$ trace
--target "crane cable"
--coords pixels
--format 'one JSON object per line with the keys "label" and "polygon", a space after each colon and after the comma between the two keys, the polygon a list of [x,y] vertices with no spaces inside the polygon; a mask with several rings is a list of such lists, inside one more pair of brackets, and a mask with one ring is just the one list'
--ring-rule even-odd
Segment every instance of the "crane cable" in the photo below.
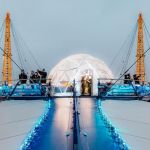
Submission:
{"label": "crane cable", "polygon": [[138,61],[143,57],[145,57],[145,54],[150,50],[150,46],[143,54],[143,55],[140,56],[128,69],[116,80],[117,81],[113,83],[109,89],[108,87],[108,89],[106,92],[107,95],[107,92],[109,92],[114,85],[128,72],[137,62]]}
{"label": "crane cable", "polygon": [[[4,24],[5,24],[5,21],[4,20],[0,29],[0,32],[1,34],[0,34],[0,42],[2,42],[2,37],[4,32]],[[0,44],[1,44],[1,43]]]}
{"label": "crane cable", "polygon": [[144,26],[148,34],[148,35],[150,39],[150,32],[149,32],[145,23],[144,21]]}
{"label": "crane cable", "polygon": [[15,33],[13,29],[12,23],[11,25],[12,33],[15,45],[16,49],[17,50],[20,63],[21,67],[24,69],[22,60],[23,60],[21,55],[20,52],[19,46],[17,40]]}
{"label": "crane cable", "polygon": [[[19,30],[18,32],[14,26],[13,22],[11,22],[11,26],[12,24],[13,29],[15,32],[18,38],[19,35],[20,41],[20,45],[21,43],[22,47],[26,47],[26,51],[27,49],[29,53],[33,59],[36,66],[41,69],[41,68],[38,62],[31,51],[26,43],[23,39],[20,33],[19,34]],[[31,64],[32,64],[32,63],[31,62]]]}
{"label": "crane cable", "polygon": [[23,69],[24,68],[26,71],[27,69],[28,68],[29,68],[30,65],[29,64],[27,68],[26,66],[24,60],[25,62],[26,58],[25,59],[25,60],[22,58],[26,56],[24,55],[26,54],[21,54],[21,49],[23,49],[23,48],[20,43],[21,43],[19,40],[18,36],[13,24],[12,25],[12,20],[11,22],[11,27],[14,41],[15,45],[18,55],[20,63]]}
{"label": "crane cable", "polygon": [[133,34],[132,33],[137,26],[137,22],[135,26],[128,35],[127,37],[121,46],[116,54],[113,58],[109,66],[110,67],[113,65],[116,59],[119,55],[121,53],[122,49],[126,44],[127,43],[129,38],[131,37],[129,36]]}
{"label": "crane cable", "polygon": [[127,53],[123,67],[121,71],[120,75],[124,72],[125,72],[126,69],[128,64],[131,53],[135,40],[137,29],[138,25],[137,27],[137,22],[132,36],[131,43],[129,45],[129,49]]}
{"label": "crane cable", "polygon": [[[134,62],[121,76],[116,80],[117,81],[113,83],[110,88],[108,88],[107,92],[106,90],[106,95],[108,91],[109,92],[114,85],[128,72],[141,58],[147,56],[145,54],[150,50],[150,46],[143,54],[144,55],[142,55],[135,61]],[[150,34],[144,22],[144,25],[150,39]]]}
{"label": "crane cable", "polygon": [[[148,46],[149,48],[150,46],[149,40],[150,36],[146,26],[145,21],[144,23],[144,32]],[[147,72],[147,66],[145,62],[145,69],[146,71],[144,72]],[[146,73],[145,76],[146,80],[148,80],[147,75]]]}
{"label": "crane cable", "polygon": [[13,63],[21,70],[23,69],[11,58],[8,54],[7,54],[1,46],[0,49],[4,54],[6,54],[6,56],[10,58]]}

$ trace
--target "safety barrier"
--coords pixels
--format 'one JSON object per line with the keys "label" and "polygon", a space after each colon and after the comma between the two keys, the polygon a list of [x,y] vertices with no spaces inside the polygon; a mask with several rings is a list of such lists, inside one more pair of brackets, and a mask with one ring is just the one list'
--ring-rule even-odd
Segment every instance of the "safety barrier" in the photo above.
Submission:
{"label": "safety barrier", "polygon": [[[41,86],[38,84],[33,84],[27,85],[21,84],[23,85],[18,85],[15,90],[12,96],[30,96],[28,95],[33,96],[40,96],[41,94]],[[3,85],[4,86],[0,86],[0,96],[6,96],[10,94],[13,90],[15,86],[11,86]]]}

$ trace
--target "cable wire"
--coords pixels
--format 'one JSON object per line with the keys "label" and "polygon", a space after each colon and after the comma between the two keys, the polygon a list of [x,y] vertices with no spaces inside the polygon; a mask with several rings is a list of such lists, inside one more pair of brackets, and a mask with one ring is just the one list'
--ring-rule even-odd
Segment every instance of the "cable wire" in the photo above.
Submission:
{"label": "cable wire", "polygon": [[7,55],[7,57],[9,57],[14,64],[21,70],[23,69],[9,56],[5,51],[4,51],[2,47],[0,47],[0,49],[3,53]]}
{"label": "cable wire", "polygon": [[16,49],[18,53],[20,63],[22,68],[24,69],[22,61],[23,59],[20,53],[19,45],[18,44],[17,39],[15,35],[15,33],[13,29],[13,26],[11,24],[12,33],[15,45]]}
{"label": "cable wire", "polygon": [[[12,27],[13,25],[13,30],[15,30],[15,33],[19,36],[20,42],[21,45],[22,43],[22,47],[26,47],[26,51],[27,49],[33,59],[35,64],[38,68],[41,68],[38,62],[35,58],[32,52],[29,48],[28,46],[23,39],[21,35],[16,29],[14,26],[13,22],[11,22]],[[31,64],[33,65],[32,62]]]}
{"label": "cable wire", "polygon": [[129,46],[129,49],[126,56],[123,67],[120,74],[123,74],[121,73],[125,72],[126,69],[128,64],[131,53],[136,37],[135,39],[137,31],[138,24],[137,26],[137,24],[136,22],[136,24],[133,34],[131,42]]}
{"label": "cable wire", "polygon": [[133,31],[134,33],[134,29],[138,28],[137,27],[137,23],[136,22],[135,26],[129,34],[126,39],[122,45],[119,49],[115,56],[112,60],[109,66],[110,67],[113,65],[116,59],[120,54],[121,53],[123,48],[126,44],[128,41],[128,40],[132,34]]}
{"label": "cable wire", "polygon": [[108,89],[106,92],[107,95],[107,92],[109,92],[114,85],[128,72],[137,62],[138,61],[143,57],[145,57],[145,54],[150,50],[150,46],[143,54],[143,55],[140,56],[128,69],[116,80],[117,81],[113,83],[109,89],[108,87]]}
{"label": "cable wire", "polygon": [[[146,25],[144,25],[144,29],[145,37],[147,38],[145,38],[147,42],[148,46],[149,48],[150,46],[150,45],[148,37],[148,30],[146,30]],[[145,72],[147,72],[147,66],[145,62]],[[147,75],[147,73],[145,73],[145,77],[147,81],[148,80]]]}

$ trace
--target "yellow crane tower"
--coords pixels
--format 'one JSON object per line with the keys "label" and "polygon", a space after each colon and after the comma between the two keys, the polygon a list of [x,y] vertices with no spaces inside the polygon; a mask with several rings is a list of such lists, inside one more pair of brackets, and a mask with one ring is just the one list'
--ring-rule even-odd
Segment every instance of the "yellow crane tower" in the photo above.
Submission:
{"label": "yellow crane tower", "polygon": [[11,56],[12,58],[11,49],[11,39],[10,26],[11,22],[10,18],[10,14],[8,13],[6,14],[5,23],[5,37],[4,46],[3,61],[3,65],[2,76],[3,76],[2,78],[3,82],[7,82],[9,86],[10,85],[12,84],[12,63]]}
{"label": "yellow crane tower", "polygon": [[137,60],[136,65],[136,75],[139,76],[139,79],[142,84],[145,80],[145,72],[144,59],[144,55],[143,57],[144,53],[144,39],[143,26],[144,22],[143,20],[142,13],[139,14],[138,23],[138,35],[137,44],[136,59]]}

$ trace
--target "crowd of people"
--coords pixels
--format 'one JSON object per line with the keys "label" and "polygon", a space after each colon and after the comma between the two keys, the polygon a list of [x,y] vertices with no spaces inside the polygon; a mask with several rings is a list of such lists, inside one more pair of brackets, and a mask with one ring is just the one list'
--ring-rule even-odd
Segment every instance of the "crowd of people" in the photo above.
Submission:
{"label": "crowd of people", "polygon": [[128,73],[124,75],[124,84],[130,84],[133,80],[135,84],[140,84],[140,76],[139,76],[136,74],[133,75],[133,79],[130,74],[131,73]]}
{"label": "crowd of people", "polygon": [[[46,84],[47,72],[46,73],[45,69],[41,70],[38,69],[36,72],[32,70],[30,76],[29,75],[29,80],[30,84],[38,83],[45,84]],[[20,74],[19,75],[19,79],[21,84],[26,84],[27,82],[28,77],[24,70],[22,69]]]}

